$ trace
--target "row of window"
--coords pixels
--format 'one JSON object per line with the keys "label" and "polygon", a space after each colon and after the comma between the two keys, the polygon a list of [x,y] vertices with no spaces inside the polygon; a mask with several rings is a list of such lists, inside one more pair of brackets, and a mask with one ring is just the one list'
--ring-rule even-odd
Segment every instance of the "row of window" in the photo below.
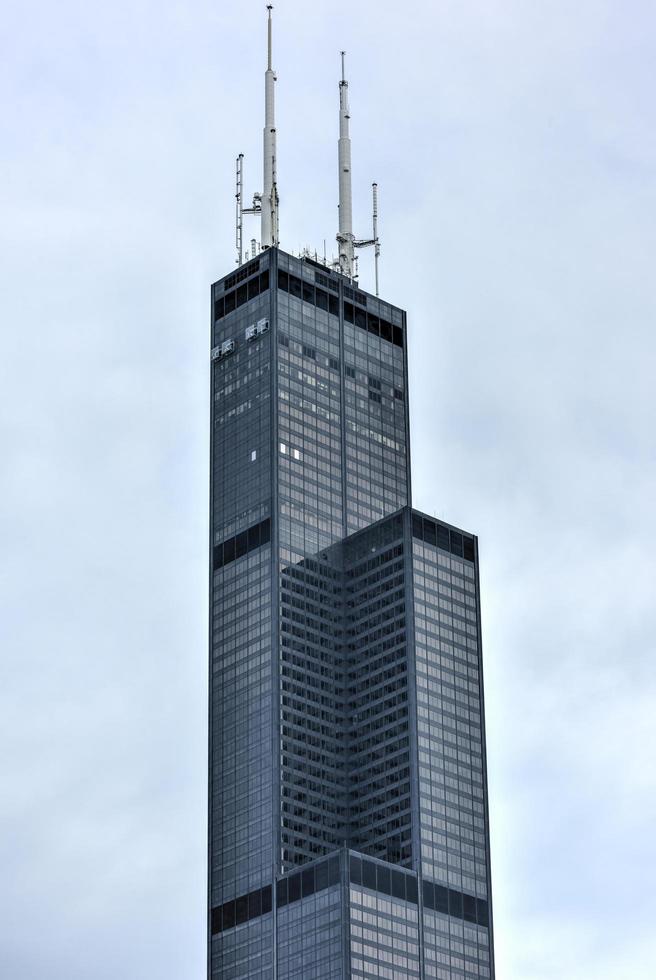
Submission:
{"label": "row of window", "polygon": [[214,319],[219,320],[252,299],[269,289],[269,270],[267,269],[260,274],[254,276],[231,291],[216,299],[214,303]]}
{"label": "row of window", "polygon": [[[278,288],[335,316],[339,316],[339,301],[337,297],[319,288],[284,271],[280,270],[278,274]],[[359,307],[351,303],[344,301],[343,306],[344,321],[355,325],[402,348],[404,345],[402,328]]]}
{"label": "row of window", "polygon": [[330,294],[308,282],[300,279],[280,269],[278,275],[278,288],[297,298],[309,303],[335,316],[339,316],[339,297]]}
{"label": "row of window", "polygon": [[365,307],[367,306],[367,299],[366,294],[353,289],[345,285],[343,291],[346,298],[354,299],[356,302]]}
{"label": "row of window", "polygon": [[400,869],[382,865],[351,854],[349,858],[349,877],[351,883],[385,894],[399,900],[407,901],[414,904],[418,904],[417,880],[413,875],[405,873]]}
{"label": "row of window", "polygon": [[211,932],[213,936],[271,911],[272,907],[272,891],[271,884],[248,894],[227,902],[220,906],[213,908],[211,912]]}
{"label": "row of window", "polygon": [[259,257],[253,261],[241,267],[234,273],[226,277],[223,283],[223,291],[226,292],[242,281],[249,278],[259,271],[260,263]]}
{"label": "row of window", "polygon": [[349,303],[344,302],[344,320],[373,334],[402,348],[404,346],[402,328]]}
{"label": "row of window", "polygon": [[412,536],[429,544],[450,552],[455,556],[474,562],[474,539],[428,518],[413,512],[412,519]]}
{"label": "row of window", "polygon": [[[339,283],[333,279],[322,273],[316,271],[315,276],[315,281],[336,293],[339,293]],[[366,304],[366,296],[365,298],[365,306]]]}
{"label": "row of window", "polygon": [[[349,878],[351,883],[415,905],[418,901],[417,881],[414,875],[351,854],[349,858]],[[423,907],[485,927],[489,927],[489,908],[486,900],[424,879],[422,886]],[[280,908],[338,884],[340,879],[339,866],[339,854],[333,854],[327,860],[278,880],[276,884],[276,906]],[[272,887],[267,886],[213,908],[211,914],[211,930],[213,935],[270,912],[272,908]]]}
{"label": "row of window", "polygon": [[340,880],[339,853],[332,855],[326,860],[288,876],[278,880],[276,884],[276,908],[282,907],[338,884]]}
{"label": "row of window", "polygon": [[[349,872],[350,882],[395,898],[417,904],[418,900],[417,879],[411,874],[405,873],[400,869],[387,867],[351,854],[349,858]],[[489,925],[488,901],[424,879],[422,886],[423,903],[426,908],[486,927]]]}
{"label": "row of window", "polygon": [[488,904],[486,900],[424,879],[422,889],[424,907],[486,927],[489,927],[489,913]]}
{"label": "row of window", "polygon": [[213,553],[213,566],[214,570],[220,569],[231,562],[270,542],[271,533],[270,518],[264,520],[214,546]]}

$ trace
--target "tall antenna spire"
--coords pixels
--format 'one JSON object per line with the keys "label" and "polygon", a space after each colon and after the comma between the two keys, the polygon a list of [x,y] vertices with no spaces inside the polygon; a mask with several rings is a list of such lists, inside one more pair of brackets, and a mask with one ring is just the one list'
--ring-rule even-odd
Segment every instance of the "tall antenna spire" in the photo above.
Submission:
{"label": "tall antenna spire", "polygon": [[345,52],[341,51],[342,77],[339,85],[340,103],[338,152],[339,204],[339,230],[337,236],[339,254],[340,272],[352,279],[354,267],[354,238],[352,226],[351,148],[349,129],[350,114],[348,100],[348,83],[345,78],[344,65]]}
{"label": "tall antenna spire", "polygon": [[268,5],[268,65],[265,75],[265,123],[263,135],[263,188],[261,210],[261,247],[277,246],[279,241],[278,216],[278,196],[276,178],[276,142],[274,88],[276,77],[272,67],[272,5]]}

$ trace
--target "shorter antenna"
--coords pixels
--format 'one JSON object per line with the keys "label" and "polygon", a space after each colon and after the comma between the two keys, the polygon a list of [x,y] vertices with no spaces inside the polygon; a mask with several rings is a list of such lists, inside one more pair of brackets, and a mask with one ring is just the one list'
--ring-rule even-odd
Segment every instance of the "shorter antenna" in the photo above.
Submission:
{"label": "shorter antenna", "polygon": [[378,218],[377,183],[373,182],[372,186],[373,206],[373,231],[375,266],[375,294],[379,297],[379,266],[380,244],[378,236],[377,220]]}
{"label": "shorter antenna", "polygon": [[241,265],[243,261],[243,222],[242,199],[242,193],[243,181],[242,177],[243,153],[240,153],[236,159],[236,236],[237,264]]}
{"label": "shorter antenna", "polygon": [[372,246],[374,247],[375,270],[375,295],[379,296],[379,285],[378,262],[380,251],[380,241],[378,235],[378,204],[377,191],[378,185],[375,181],[372,185],[373,207],[372,211],[373,235],[372,239],[359,240],[355,240],[353,244],[355,248],[362,248]]}

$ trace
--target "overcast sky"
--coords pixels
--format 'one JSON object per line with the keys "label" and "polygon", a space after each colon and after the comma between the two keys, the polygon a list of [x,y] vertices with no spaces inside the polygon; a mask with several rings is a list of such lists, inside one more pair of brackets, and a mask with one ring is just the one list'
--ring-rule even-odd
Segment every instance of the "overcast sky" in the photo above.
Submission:
{"label": "overcast sky", "polygon": [[[656,413],[653,400],[656,371],[656,7],[648,0],[469,0],[321,3],[280,0],[275,11],[281,242],[287,250],[335,243],[339,49],[346,48],[351,100],[356,233],[369,234],[370,181],[379,180],[382,296],[408,310],[414,504],[480,535],[497,971],[500,980],[652,980],[656,973],[656,649]],[[260,190],[266,12],[262,2],[6,0],[0,44],[1,439],[0,912],[0,975],[8,980],[184,980],[204,975],[209,283],[233,268],[234,157],[244,151],[246,191]],[[363,256],[360,282],[372,287],[371,256]]]}

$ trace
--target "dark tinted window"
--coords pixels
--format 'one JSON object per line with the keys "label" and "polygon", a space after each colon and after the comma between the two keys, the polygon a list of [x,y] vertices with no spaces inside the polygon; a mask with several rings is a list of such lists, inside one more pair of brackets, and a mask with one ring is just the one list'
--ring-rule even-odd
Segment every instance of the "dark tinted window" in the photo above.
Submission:
{"label": "dark tinted window", "polygon": [[301,878],[300,874],[295,874],[288,879],[288,884],[289,902],[298,901],[301,897]]}
{"label": "dark tinted window", "polygon": [[235,923],[235,902],[229,902],[224,904],[223,909],[223,929],[225,930],[234,927]]}
{"label": "dark tinted window", "polygon": [[238,925],[248,921],[248,910],[249,904],[247,895],[236,899],[236,924]]}
{"label": "dark tinted window", "polygon": [[320,891],[328,886],[328,864],[324,861],[316,866],[315,871],[316,891]]}
{"label": "dark tinted window", "polygon": [[422,886],[423,904],[429,908],[434,909],[435,907],[434,887],[432,882],[424,879]]}
{"label": "dark tinted window", "polygon": [[329,884],[333,885],[338,883],[340,879],[339,868],[339,855],[334,855],[329,860]]}
{"label": "dark tinted window", "polygon": [[449,889],[449,914],[458,917],[462,917],[463,913],[463,894],[452,889]]}
{"label": "dark tinted window", "polygon": [[458,532],[451,530],[450,535],[450,549],[453,554],[459,557],[463,556],[463,536]]}
{"label": "dark tinted window", "polygon": [[350,854],[349,863],[349,874],[351,882],[358,885],[362,884],[362,860]]}
{"label": "dark tinted window", "polygon": [[372,862],[364,860],[363,863],[362,882],[363,886],[373,890],[376,890],[376,865]]}
{"label": "dark tinted window", "polygon": [[276,898],[277,906],[281,907],[288,903],[288,879],[281,879],[277,881],[276,890]]}
{"label": "dark tinted window", "polygon": [[262,895],[260,890],[253,892],[248,896],[248,919],[258,917],[262,912]]}
{"label": "dark tinted window", "polygon": [[392,895],[397,898],[401,899],[405,899],[405,875],[401,872],[396,870],[392,870]]}
{"label": "dark tinted window", "polygon": [[475,923],[477,921],[476,900],[474,896],[466,894],[463,894],[463,916],[467,921]]}
{"label": "dark tinted window", "polygon": [[390,868],[378,865],[377,868],[377,891],[390,895],[391,893],[391,875]]}
{"label": "dark tinted window", "polygon": [[436,884],[434,887],[434,908],[438,911],[445,913],[448,913],[449,904],[448,903],[448,890],[446,887]]}
{"label": "dark tinted window", "polygon": [[302,870],[302,893],[303,897],[313,894],[315,890],[314,868],[311,868]]}

